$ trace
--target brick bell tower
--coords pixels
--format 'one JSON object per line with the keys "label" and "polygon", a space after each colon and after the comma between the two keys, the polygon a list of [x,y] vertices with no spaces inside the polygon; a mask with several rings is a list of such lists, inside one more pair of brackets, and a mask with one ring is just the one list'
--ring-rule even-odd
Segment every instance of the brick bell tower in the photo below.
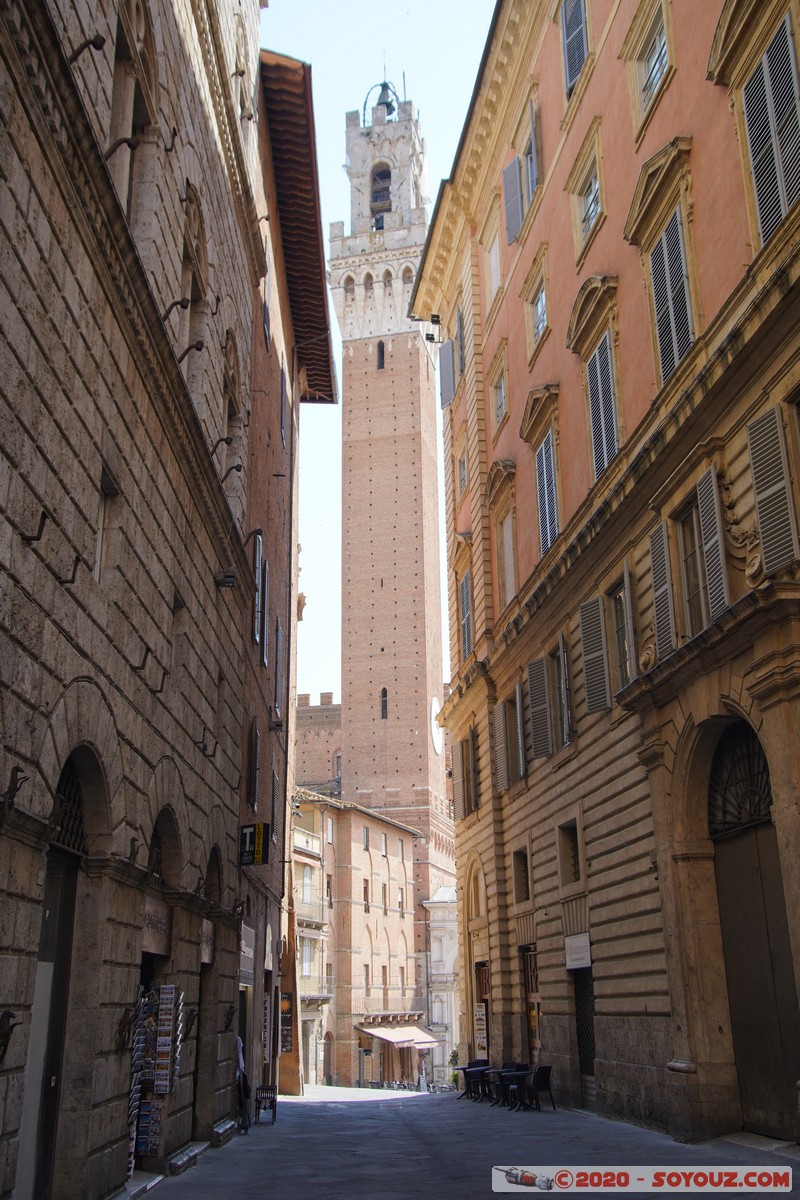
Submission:
{"label": "brick bell tower", "polygon": [[[414,839],[415,946],[418,954],[426,948],[425,909],[420,906],[443,884],[454,884],[453,831],[446,799],[442,734],[434,719],[442,700],[442,652],[438,518],[435,365],[423,328],[406,314],[426,235],[424,142],[410,101],[401,101],[386,81],[369,92],[362,120],[357,110],[346,114],[346,167],[351,189],[351,230],[346,237],[343,221],[331,224],[330,276],[333,299],[343,340],[342,657],[342,798],[382,812],[419,830],[423,837]],[[380,87],[380,95],[366,124],[367,104]]]}

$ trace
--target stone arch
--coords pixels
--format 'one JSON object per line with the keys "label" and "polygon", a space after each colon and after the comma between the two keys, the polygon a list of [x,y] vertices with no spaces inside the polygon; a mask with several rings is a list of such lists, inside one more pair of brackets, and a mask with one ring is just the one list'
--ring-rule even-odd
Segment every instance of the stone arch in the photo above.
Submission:
{"label": "stone arch", "polygon": [[345,297],[345,302],[349,303],[353,301],[355,296],[355,282],[352,275],[348,274],[343,278],[343,286]]}
{"label": "stone arch", "polygon": [[148,843],[148,855],[147,864],[151,875],[157,882],[174,887],[181,885],[183,872],[182,852],[180,834],[173,810],[169,805],[160,810],[153,826]]}
{"label": "stone arch", "polygon": [[228,329],[226,333],[224,353],[224,363],[223,386],[225,398],[233,405],[234,410],[238,414],[240,410],[240,391],[241,387],[239,359],[235,336],[232,330]]}
{"label": "stone arch", "polygon": [[123,0],[119,10],[119,20],[127,44],[127,48],[148,112],[150,123],[156,124],[159,116],[159,90],[158,73],[159,51],[149,5],[145,0]]}
{"label": "stone arch", "polygon": [[213,845],[209,856],[204,878],[204,894],[205,898],[217,904],[221,904],[222,886],[222,864],[219,846]]}
{"label": "stone arch", "polygon": [[383,283],[385,292],[390,293],[392,292],[393,284],[393,278],[391,270],[388,267],[383,274]]}
{"label": "stone arch", "polygon": [[[147,808],[142,825],[142,836],[145,845],[150,848],[154,831],[162,813],[168,810],[174,823],[180,857],[177,872],[174,863],[169,864],[174,876],[167,881],[174,886],[185,886],[187,870],[191,864],[199,869],[199,860],[191,845],[191,828],[188,804],[180,771],[174,759],[165,755],[154,767],[147,793]],[[170,845],[170,853],[175,848]]]}
{"label": "stone arch", "polygon": [[198,864],[207,863],[215,852],[218,858],[219,874],[219,895],[218,902],[224,907],[230,908],[237,897],[235,893],[231,895],[225,894],[232,885],[229,878],[228,864],[235,860],[236,847],[233,843],[233,837],[226,832],[225,818],[221,804],[216,803],[204,817],[203,822],[204,835],[194,833],[194,844],[193,857]]}
{"label": "stone arch", "polygon": [[44,791],[34,788],[31,797],[33,814],[50,819],[61,772],[70,755],[82,748],[92,752],[92,762],[81,753],[79,760],[81,767],[90,767],[84,799],[84,817],[87,835],[87,850],[90,855],[127,854],[130,847],[126,811],[122,750],[112,711],[103,693],[92,680],[78,679],[69,684],[54,705],[36,756],[39,774],[44,785]]}
{"label": "stone arch", "polygon": [[369,295],[373,294],[374,285],[374,281],[372,273],[368,271],[364,277],[363,284],[365,292]]}
{"label": "stone arch", "polygon": [[480,860],[475,853],[467,862],[464,910],[467,922],[486,915],[486,895],[484,874]]}

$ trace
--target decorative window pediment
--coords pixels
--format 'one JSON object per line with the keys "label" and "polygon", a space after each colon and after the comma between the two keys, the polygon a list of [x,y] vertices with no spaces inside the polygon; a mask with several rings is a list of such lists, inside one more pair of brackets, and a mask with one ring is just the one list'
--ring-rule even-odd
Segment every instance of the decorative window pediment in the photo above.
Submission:
{"label": "decorative window pediment", "polygon": [[736,82],[735,77],[752,69],[763,45],[766,32],[773,29],[782,10],[786,9],[786,0],[725,0],[715,31],[707,67],[707,78],[716,84],[725,85]]}
{"label": "decorative window pediment", "polygon": [[688,159],[692,143],[691,137],[675,137],[642,165],[623,233],[626,240],[632,244],[646,247],[662,229],[681,189],[688,185]]}
{"label": "decorative window pediment", "polygon": [[204,222],[198,192],[187,180],[186,193],[186,217],[184,231],[184,258],[190,262],[202,294],[205,295],[208,285],[208,271],[207,246]]}
{"label": "decorative window pediment", "polygon": [[532,389],[529,393],[519,431],[520,438],[532,446],[536,446],[540,442],[545,430],[552,424],[557,413],[557,402],[559,391],[559,383],[551,383]]}
{"label": "decorative window pediment", "polygon": [[586,357],[608,317],[609,310],[615,302],[618,279],[616,275],[595,275],[588,278],[582,285],[574,302],[568,326],[566,342],[567,347],[582,358]]}
{"label": "decorative window pediment", "polygon": [[487,474],[486,489],[486,503],[490,508],[496,503],[499,497],[513,482],[516,470],[516,465],[512,459],[504,458],[494,461]]}

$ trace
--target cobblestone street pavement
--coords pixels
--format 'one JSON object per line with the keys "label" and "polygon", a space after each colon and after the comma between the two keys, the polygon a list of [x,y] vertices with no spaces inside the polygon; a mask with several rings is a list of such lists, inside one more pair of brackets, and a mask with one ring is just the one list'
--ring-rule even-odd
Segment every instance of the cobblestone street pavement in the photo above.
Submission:
{"label": "cobblestone street pavement", "polygon": [[[743,1134],[699,1145],[678,1144],[666,1135],[581,1112],[543,1108],[541,1112],[514,1112],[458,1098],[456,1092],[439,1095],[310,1087],[303,1098],[280,1097],[276,1125],[262,1122],[221,1149],[204,1153],[192,1169],[157,1185],[152,1200],[353,1200],[410,1200],[419,1196],[437,1200],[468,1200],[492,1196],[492,1166],[615,1166],[632,1165],[700,1167],[760,1166],[793,1172],[793,1190],[779,1194],[800,1197],[800,1147]],[[515,1194],[537,1196],[537,1188],[519,1188]],[[612,1195],[584,1190],[583,1196]]]}

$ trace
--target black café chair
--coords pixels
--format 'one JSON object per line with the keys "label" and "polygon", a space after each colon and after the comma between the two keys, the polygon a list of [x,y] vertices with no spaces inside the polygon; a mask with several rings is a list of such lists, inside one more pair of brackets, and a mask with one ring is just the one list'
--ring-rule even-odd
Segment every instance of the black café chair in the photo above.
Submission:
{"label": "black caf\u00e9 chair", "polygon": [[531,1084],[529,1088],[529,1093],[536,1109],[541,1112],[541,1106],[539,1100],[539,1093],[548,1094],[554,1111],[556,1108],[551,1088],[551,1076],[552,1068],[549,1064],[545,1066],[541,1065],[536,1068]]}
{"label": "black caf\u00e9 chair", "polygon": [[478,1082],[481,1073],[475,1069],[488,1067],[488,1059],[469,1060],[466,1066],[457,1066],[454,1070],[463,1072],[463,1090],[458,1098],[468,1097],[474,1099],[479,1097]]}
{"label": "black caf\u00e9 chair", "polygon": [[520,1111],[530,1107],[526,1098],[533,1083],[536,1068],[531,1067],[529,1069],[510,1073],[506,1077],[506,1083],[508,1095],[508,1105],[509,1111]]}
{"label": "black caf\u00e9 chair", "polygon": [[488,1073],[486,1077],[486,1085],[492,1106],[506,1106],[508,1102],[508,1090],[506,1076],[508,1072],[524,1071],[528,1069],[528,1063],[510,1062],[504,1062],[502,1066]]}

